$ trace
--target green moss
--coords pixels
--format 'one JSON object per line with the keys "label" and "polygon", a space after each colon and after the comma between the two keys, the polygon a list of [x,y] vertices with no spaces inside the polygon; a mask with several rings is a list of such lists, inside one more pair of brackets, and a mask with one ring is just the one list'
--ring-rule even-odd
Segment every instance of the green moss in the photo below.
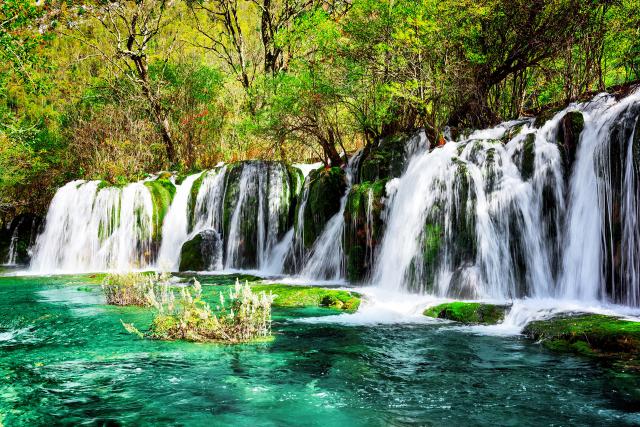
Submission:
{"label": "green moss", "polygon": [[523,180],[529,180],[533,176],[535,169],[535,134],[532,133],[527,135],[523,143],[523,148],[521,162],[521,175]]}
{"label": "green moss", "polygon": [[174,184],[170,180],[160,178],[153,181],[144,182],[144,184],[149,190],[151,194],[153,206],[153,219],[154,229],[152,238],[156,240],[160,239],[162,234],[162,224],[170,206],[176,191]]}
{"label": "green moss", "polygon": [[610,316],[591,314],[585,314],[574,316],[563,316],[545,320],[532,322],[525,327],[523,334],[542,343],[546,347],[554,350],[567,351],[585,355],[617,359],[637,360],[640,355],[640,322],[629,321]]}
{"label": "green moss", "polygon": [[423,257],[426,264],[430,266],[435,266],[440,250],[443,231],[442,227],[438,224],[433,224],[429,223],[425,225],[424,234],[425,232],[423,243]]}
{"label": "green moss", "polygon": [[200,189],[203,181],[207,172],[205,171],[194,181],[189,194],[188,203],[187,213],[188,223],[188,228],[190,232],[193,228],[195,219],[195,208],[198,195]]}
{"label": "green moss", "polygon": [[209,267],[205,263],[201,248],[203,240],[202,236],[199,234],[192,239],[184,243],[181,249],[179,271],[204,271]]}
{"label": "green moss", "polygon": [[345,171],[338,167],[323,169],[318,169],[311,172],[310,176],[308,201],[304,213],[304,244],[306,248],[310,248],[318,237],[323,231],[327,221],[340,210],[340,200],[346,189]]}
{"label": "green moss", "polygon": [[297,286],[277,284],[254,284],[251,287],[254,292],[272,292],[276,297],[273,303],[274,307],[325,307],[352,313],[358,310],[361,300],[360,295],[350,291],[328,289],[310,286]]}
{"label": "green moss", "polygon": [[479,303],[459,302],[451,302],[442,304],[426,309],[423,313],[425,316],[442,319],[446,319],[466,324],[497,324],[503,321],[506,311],[506,307],[497,305]]}
{"label": "green moss", "polygon": [[[373,266],[369,264],[372,259],[366,255],[373,253],[378,241],[381,237],[383,222],[381,216],[384,208],[383,199],[386,195],[386,187],[387,179],[372,182],[368,181],[353,185],[349,193],[344,214],[346,230],[344,236],[344,241],[346,257],[347,277],[350,281],[359,281],[364,279]],[[368,223],[367,212],[371,196],[371,224]]]}
{"label": "green moss", "polygon": [[406,144],[408,136],[404,134],[400,134],[381,139],[374,148],[373,146],[362,162],[360,168],[360,181],[374,181],[387,178],[399,177],[403,172],[406,159]]}

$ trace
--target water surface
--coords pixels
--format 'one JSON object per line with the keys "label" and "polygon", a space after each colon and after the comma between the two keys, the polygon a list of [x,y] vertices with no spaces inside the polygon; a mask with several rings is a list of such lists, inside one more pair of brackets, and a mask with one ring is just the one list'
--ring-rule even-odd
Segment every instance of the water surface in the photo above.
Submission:
{"label": "water surface", "polygon": [[109,425],[330,425],[521,425],[636,425],[640,423],[640,375],[610,370],[587,359],[552,353],[520,337],[484,336],[453,328],[445,323],[350,326],[330,322],[300,323],[299,318],[332,313],[322,309],[274,310],[276,340],[272,343],[230,346],[141,340],[123,330],[120,320],[144,327],[151,319],[146,309],[107,307],[93,278],[69,277],[0,277],[0,419],[6,426],[66,424]]}

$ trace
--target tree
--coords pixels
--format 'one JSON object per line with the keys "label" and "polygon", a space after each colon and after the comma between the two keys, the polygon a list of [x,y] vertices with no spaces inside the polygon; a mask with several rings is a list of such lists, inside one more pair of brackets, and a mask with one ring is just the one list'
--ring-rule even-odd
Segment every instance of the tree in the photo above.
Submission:
{"label": "tree", "polygon": [[[175,18],[175,9],[169,10],[167,0],[124,0],[122,1],[100,3],[94,7],[87,9],[88,15],[98,21],[107,34],[111,44],[110,49],[105,49],[93,40],[91,34],[83,31],[82,25],[71,26],[84,41],[100,53],[111,67],[113,74],[123,76],[131,80],[140,91],[147,103],[149,112],[161,135],[169,162],[174,165],[177,160],[176,153],[176,143],[172,134],[169,119],[169,110],[161,101],[158,90],[153,84],[149,75],[149,51],[155,41],[164,36],[162,32]],[[168,46],[169,52],[172,46]]]}

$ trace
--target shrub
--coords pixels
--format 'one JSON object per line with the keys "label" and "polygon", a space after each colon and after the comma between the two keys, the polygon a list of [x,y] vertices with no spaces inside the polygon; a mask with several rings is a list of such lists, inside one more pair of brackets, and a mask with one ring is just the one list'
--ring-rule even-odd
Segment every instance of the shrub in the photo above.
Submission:
{"label": "shrub", "polygon": [[151,303],[157,311],[149,331],[144,335],[131,324],[123,324],[127,330],[140,336],[146,336],[153,339],[172,340],[185,340],[199,342],[216,342],[239,343],[271,337],[271,305],[274,299],[273,295],[262,292],[258,294],[253,293],[247,282],[242,286],[237,279],[235,285],[225,298],[224,292],[219,292],[219,304],[215,306],[215,313],[207,302],[202,299],[202,287],[195,279],[192,287],[185,287],[180,290],[180,296],[177,300],[174,293],[168,286],[156,287],[149,293]]}
{"label": "shrub", "polygon": [[102,288],[106,298],[107,304],[113,305],[124,306],[130,305],[147,307],[154,305],[150,297],[155,294],[156,288],[162,288],[166,287],[170,277],[167,273],[159,274],[132,273],[118,274],[114,273],[107,275],[102,284]]}

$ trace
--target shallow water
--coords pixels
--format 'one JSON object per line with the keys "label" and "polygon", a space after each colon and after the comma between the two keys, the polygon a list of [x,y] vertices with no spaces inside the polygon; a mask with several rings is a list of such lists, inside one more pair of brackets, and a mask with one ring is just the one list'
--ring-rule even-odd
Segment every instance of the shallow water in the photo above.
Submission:
{"label": "shallow water", "polygon": [[300,322],[300,318],[330,314],[327,309],[274,310],[276,341],[255,345],[228,346],[140,340],[124,331],[119,319],[144,327],[151,320],[148,310],[105,306],[98,287],[87,283],[96,279],[69,277],[0,277],[0,421],[6,425],[82,424],[97,425],[432,425],[439,424],[456,425],[636,425],[640,423],[640,376],[607,369],[590,360],[550,352],[522,338],[480,335],[439,322],[413,324],[349,325],[320,321]]}

